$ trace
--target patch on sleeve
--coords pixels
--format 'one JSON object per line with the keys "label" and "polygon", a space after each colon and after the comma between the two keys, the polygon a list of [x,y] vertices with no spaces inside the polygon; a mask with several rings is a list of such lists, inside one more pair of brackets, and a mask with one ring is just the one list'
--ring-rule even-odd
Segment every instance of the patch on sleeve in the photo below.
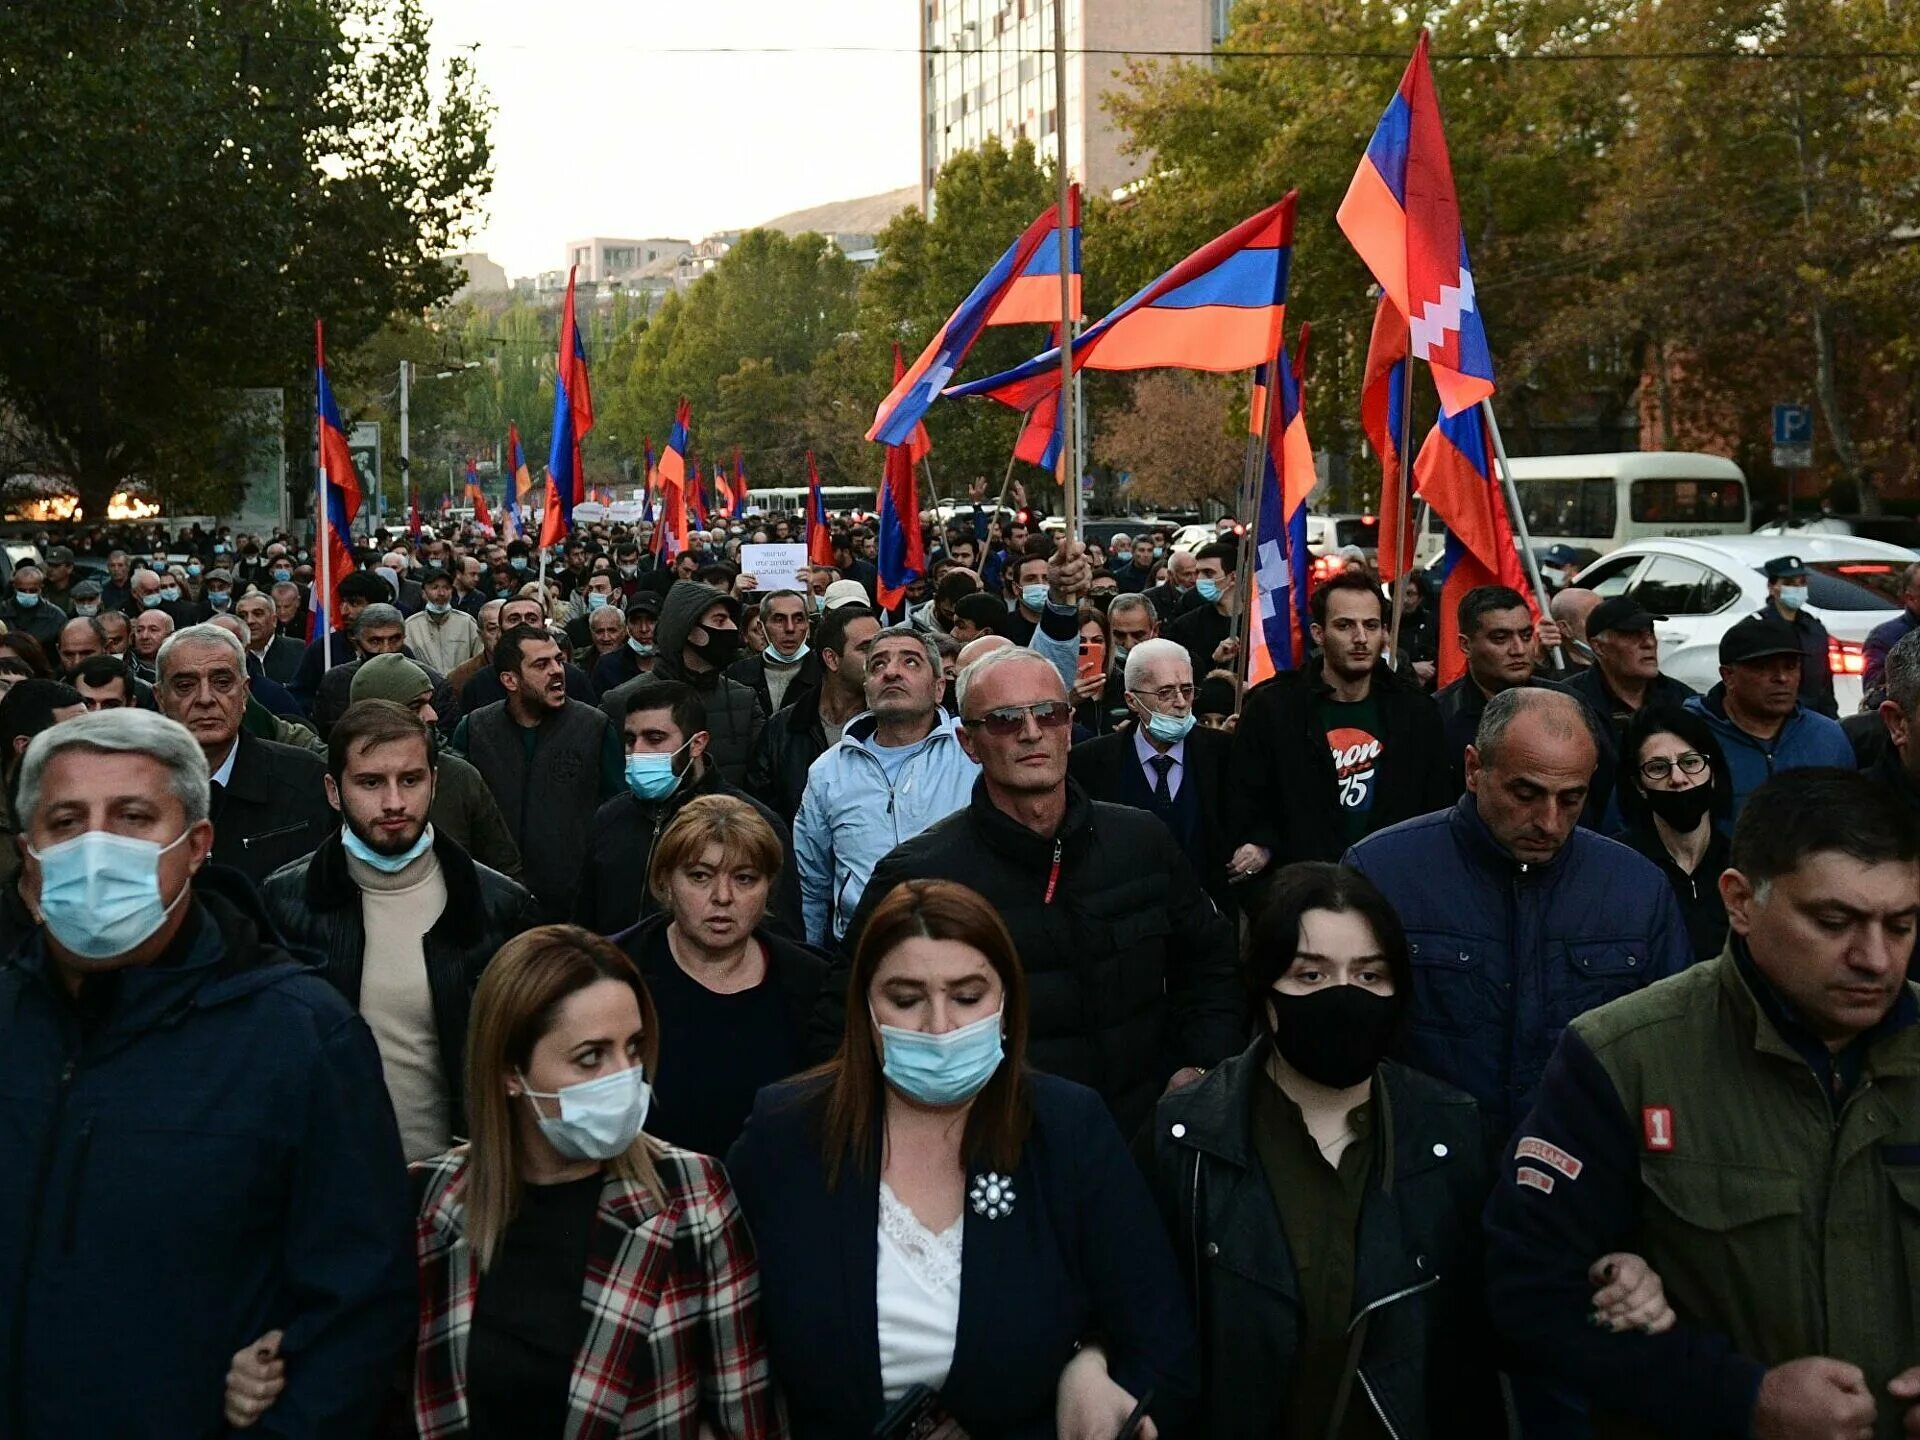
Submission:
{"label": "patch on sleeve", "polygon": [[1577,1180],[1584,1167],[1584,1162],[1549,1142],[1534,1136],[1525,1136],[1517,1144],[1514,1159],[1519,1160],[1536,1160],[1556,1171],[1569,1180]]}
{"label": "patch on sleeve", "polygon": [[1642,1114],[1645,1149],[1650,1152],[1671,1152],[1675,1147],[1675,1130],[1672,1108],[1664,1106],[1643,1107]]}
{"label": "patch on sleeve", "polygon": [[1531,1166],[1521,1164],[1516,1171],[1516,1183],[1521,1186],[1535,1189],[1545,1194],[1551,1194],[1557,1182],[1554,1177]]}

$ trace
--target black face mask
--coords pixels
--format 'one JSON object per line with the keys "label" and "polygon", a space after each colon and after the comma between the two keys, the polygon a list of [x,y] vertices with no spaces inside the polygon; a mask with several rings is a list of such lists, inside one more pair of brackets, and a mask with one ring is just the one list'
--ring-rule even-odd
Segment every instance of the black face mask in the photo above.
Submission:
{"label": "black face mask", "polygon": [[1391,1046],[1400,1022],[1402,1002],[1399,996],[1380,996],[1356,984],[1329,985],[1307,996],[1269,992],[1269,1038],[1282,1058],[1295,1070],[1308,1079],[1330,1088],[1347,1089],[1370,1077]]}
{"label": "black face mask", "polygon": [[724,669],[738,658],[743,645],[743,636],[738,629],[710,629],[705,631],[708,638],[702,645],[689,641],[690,647],[709,665],[717,670]]}
{"label": "black face mask", "polygon": [[1651,812],[1680,834],[1690,834],[1708,813],[1713,803],[1713,787],[1711,783],[1703,783],[1684,790],[1650,789],[1642,793]]}

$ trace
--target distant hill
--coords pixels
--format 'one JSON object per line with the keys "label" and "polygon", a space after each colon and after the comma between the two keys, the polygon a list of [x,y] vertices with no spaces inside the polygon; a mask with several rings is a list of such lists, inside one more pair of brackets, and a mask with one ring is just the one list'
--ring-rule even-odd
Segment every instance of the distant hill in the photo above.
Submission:
{"label": "distant hill", "polygon": [[911,185],[882,194],[828,203],[793,212],[764,222],[758,227],[793,235],[809,231],[821,234],[877,235],[903,209],[919,207],[920,187]]}

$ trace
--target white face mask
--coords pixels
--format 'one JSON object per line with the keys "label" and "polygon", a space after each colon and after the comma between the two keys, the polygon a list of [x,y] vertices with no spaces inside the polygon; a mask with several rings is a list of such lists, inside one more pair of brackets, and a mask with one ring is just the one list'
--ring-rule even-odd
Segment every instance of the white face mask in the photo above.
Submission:
{"label": "white face mask", "polygon": [[[523,1075],[519,1077],[542,1134],[559,1154],[570,1160],[611,1160],[629,1149],[639,1137],[650,1107],[651,1091],[638,1064],[621,1071],[561,1088],[555,1092],[534,1092]],[[556,1101],[560,1114],[556,1117],[543,1113],[536,1100]]]}
{"label": "white face mask", "polygon": [[91,830],[41,851],[28,850],[41,866],[40,908],[50,934],[65,950],[82,959],[106,960],[130,953],[151,938],[191,890],[186,883],[170,903],[161,898],[159,872],[161,857],[187,839],[188,830],[167,845],[101,830]]}

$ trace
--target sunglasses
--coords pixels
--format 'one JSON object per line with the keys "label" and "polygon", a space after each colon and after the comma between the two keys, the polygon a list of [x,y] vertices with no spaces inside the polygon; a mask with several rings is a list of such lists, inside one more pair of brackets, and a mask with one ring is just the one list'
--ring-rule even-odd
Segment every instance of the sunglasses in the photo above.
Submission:
{"label": "sunglasses", "polygon": [[1072,706],[1066,702],[1050,700],[1029,705],[1001,707],[964,722],[969,729],[983,729],[989,734],[1002,737],[1016,735],[1023,731],[1029,715],[1041,729],[1059,729],[1072,722]]}

